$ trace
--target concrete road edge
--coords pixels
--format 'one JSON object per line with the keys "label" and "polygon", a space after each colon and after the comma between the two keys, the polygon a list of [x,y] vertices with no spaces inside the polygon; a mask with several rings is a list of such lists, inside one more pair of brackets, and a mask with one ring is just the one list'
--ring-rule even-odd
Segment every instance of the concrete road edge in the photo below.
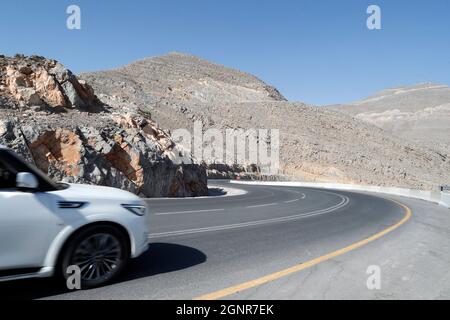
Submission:
{"label": "concrete road edge", "polygon": [[391,187],[369,186],[357,185],[349,184],[327,183],[297,182],[277,182],[269,181],[271,182],[259,181],[247,181],[230,180],[231,184],[253,185],[280,186],[293,187],[305,187],[325,189],[329,189],[351,191],[360,191],[377,193],[400,196],[416,199],[419,199],[435,203],[450,209],[450,193],[443,192],[427,191],[411,189]]}

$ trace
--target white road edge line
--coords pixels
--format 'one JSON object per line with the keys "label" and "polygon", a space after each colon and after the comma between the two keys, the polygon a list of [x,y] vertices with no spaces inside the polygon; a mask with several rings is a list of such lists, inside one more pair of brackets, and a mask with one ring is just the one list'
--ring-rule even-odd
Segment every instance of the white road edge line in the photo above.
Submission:
{"label": "white road edge line", "polygon": [[227,193],[223,195],[210,195],[206,196],[190,197],[179,197],[175,198],[175,197],[171,198],[169,197],[147,198],[142,198],[142,200],[147,201],[165,201],[172,200],[170,201],[183,200],[196,200],[209,199],[222,198],[240,196],[248,194],[248,191],[242,189],[219,186],[212,184],[213,185],[209,185],[213,188],[220,188],[226,191]]}
{"label": "white road edge line", "polygon": [[296,202],[298,201],[306,198],[306,194],[304,193],[299,192],[295,192],[295,193],[303,195],[300,198],[287,201],[285,201],[283,202],[287,204],[290,203]]}
{"label": "white road edge line", "polygon": [[256,205],[252,206],[248,206],[245,208],[257,208],[271,206],[278,205],[278,203],[270,203],[268,204]]}
{"label": "white road edge line", "polygon": [[159,216],[160,215],[172,215],[190,213],[195,213],[210,212],[225,211],[225,209],[221,209],[223,208],[219,209],[212,209],[198,210],[184,211],[170,212],[166,212],[154,213],[153,215]]}

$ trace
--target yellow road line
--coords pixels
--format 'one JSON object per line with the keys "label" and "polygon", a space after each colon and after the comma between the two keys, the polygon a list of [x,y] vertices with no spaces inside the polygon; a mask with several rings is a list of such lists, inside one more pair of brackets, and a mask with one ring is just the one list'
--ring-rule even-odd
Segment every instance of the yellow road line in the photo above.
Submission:
{"label": "yellow road line", "polygon": [[359,248],[382,237],[398,228],[409,220],[412,215],[411,209],[401,203],[394,200],[391,200],[405,209],[405,215],[400,221],[378,233],[371,236],[365,239],[343,248],[314,259],[277,272],[240,284],[221,290],[194,298],[194,300],[216,300],[251,288],[256,287],[281,278],[294,273],[298,272],[334,258]]}

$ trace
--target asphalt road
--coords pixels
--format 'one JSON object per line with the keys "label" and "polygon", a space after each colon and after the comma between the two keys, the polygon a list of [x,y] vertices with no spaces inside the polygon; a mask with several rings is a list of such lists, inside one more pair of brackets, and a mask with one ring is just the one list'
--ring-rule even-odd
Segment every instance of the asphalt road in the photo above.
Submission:
{"label": "asphalt road", "polygon": [[[196,199],[148,199],[152,212],[149,216],[151,234],[149,251],[139,258],[132,261],[122,277],[112,285],[92,290],[69,292],[52,279],[26,280],[0,284],[0,296],[10,298],[43,299],[163,299],[228,298],[258,299],[325,298],[329,299],[350,298],[450,298],[450,275],[448,266],[450,262],[450,211],[424,202],[399,198],[395,201],[382,197],[359,193],[288,187],[248,186],[232,186],[246,190],[246,194],[227,197],[215,197]],[[379,265],[382,271],[383,287],[379,290],[369,290],[366,285],[368,265]],[[408,211],[401,203],[405,204],[412,209],[412,217],[407,217]],[[412,274],[424,276],[414,283]],[[389,230],[393,225],[399,228]]]}

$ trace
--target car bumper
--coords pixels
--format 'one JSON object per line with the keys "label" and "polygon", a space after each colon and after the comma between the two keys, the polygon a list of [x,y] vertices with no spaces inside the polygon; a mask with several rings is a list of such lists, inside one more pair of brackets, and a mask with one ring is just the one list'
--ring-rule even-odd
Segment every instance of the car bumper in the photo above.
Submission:
{"label": "car bumper", "polygon": [[137,217],[133,222],[130,227],[131,228],[130,233],[132,237],[131,258],[136,258],[138,257],[148,250],[149,246],[149,233],[147,225],[147,219],[144,217]]}
{"label": "car bumper", "polygon": [[143,244],[138,248],[137,249],[133,254],[132,252],[131,258],[136,258],[138,257],[144,253],[149,249],[149,246],[148,241],[147,243]]}

